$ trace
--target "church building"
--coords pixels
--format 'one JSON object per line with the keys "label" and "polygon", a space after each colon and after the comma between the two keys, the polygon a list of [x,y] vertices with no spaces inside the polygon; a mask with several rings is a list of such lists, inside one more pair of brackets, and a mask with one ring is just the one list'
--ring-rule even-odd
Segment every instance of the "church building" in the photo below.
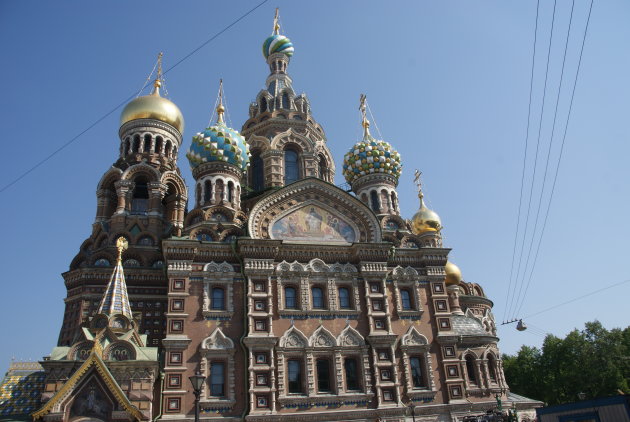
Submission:
{"label": "church building", "polygon": [[[400,215],[400,199],[410,195],[396,191],[405,162],[392,144],[371,135],[365,95],[360,97],[363,136],[335,166],[323,127],[316,121],[307,95],[297,94],[288,69],[295,47],[280,30],[276,14],[272,34],[262,42],[263,55],[269,69],[264,88],[256,94],[240,132],[226,125],[221,83],[216,123],[184,139],[184,118],[178,107],[160,93],[163,82],[160,68],[151,94],[133,99],[121,113],[118,155],[96,186],[96,214],[91,232],[63,276],[68,293],[57,346],[38,365],[12,366],[0,389],[0,420],[83,421],[194,421],[197,405],[199,421],[456,421],[502,406],[527,414],[539,403],[510,393],[503,371],[491,301],[478,283],[464,281],[442,238],[440,217],[424,203],[419,171],[415,174],[420,207],[414,216]],[[190,167],[195,182],[189,191],[181,174]],[[335,173],[340,170],[347,183],[344,188],[333,184]],[[203,382],[196,392],[188,379],[197,374]]]}

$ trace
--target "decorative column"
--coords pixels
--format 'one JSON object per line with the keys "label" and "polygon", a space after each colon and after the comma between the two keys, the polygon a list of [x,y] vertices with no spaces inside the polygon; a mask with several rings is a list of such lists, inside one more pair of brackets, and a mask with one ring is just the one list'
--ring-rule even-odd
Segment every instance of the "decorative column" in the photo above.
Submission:
{"label": "decorative column", "polygon": [[116,192],[118,199],[118,203],[116,211],[116,214],[125,214],[127,211],[127,206],[129,202],[129,197],[132,192],[134,185],[133,181],[125,180],[120,180],[115,183]]}

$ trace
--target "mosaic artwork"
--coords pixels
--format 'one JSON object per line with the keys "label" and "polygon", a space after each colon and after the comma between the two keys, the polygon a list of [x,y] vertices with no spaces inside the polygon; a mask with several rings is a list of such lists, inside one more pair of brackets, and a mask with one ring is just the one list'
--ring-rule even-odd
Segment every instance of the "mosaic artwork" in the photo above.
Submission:
{"label": "mosaic artwork", "polygon": [[353,227],[337,215],[333,214],[326,210],[314,205],[310,205],[299,209],[279,219],[273,224],[271,232],[271,238],[276,239],[315,241],[341,241],[350,243],[356,241],[357,237]]}

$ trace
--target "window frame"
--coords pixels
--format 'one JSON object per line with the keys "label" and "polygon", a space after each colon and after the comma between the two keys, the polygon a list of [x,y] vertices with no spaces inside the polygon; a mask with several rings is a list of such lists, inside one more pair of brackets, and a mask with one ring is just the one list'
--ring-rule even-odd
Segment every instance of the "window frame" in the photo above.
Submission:
{"label": "window frame", "polygon": [[[304,395],[303,375],[302,377],[303,369],[303,362],[299,359],[293,358],[289,358],[286,363],[287,379],[287,394],[292,395]],[[297,380],[291,381],[292,371],[295,372],[295,367],[297,370]],[[291,366],[294,366],[293,371]]]}
{"label": "window frame", "polygon": [[[222,360],[210,361],[210,374],[208,378],[209,392],[210,397],[215,398],[221,398],[226,397],[226,362]],[[215,376],[213,368],[221,367],[220,383],[216,384],[214,378]],[[214,389],[214,385],[221,385],[222,394],[215,394]]]}

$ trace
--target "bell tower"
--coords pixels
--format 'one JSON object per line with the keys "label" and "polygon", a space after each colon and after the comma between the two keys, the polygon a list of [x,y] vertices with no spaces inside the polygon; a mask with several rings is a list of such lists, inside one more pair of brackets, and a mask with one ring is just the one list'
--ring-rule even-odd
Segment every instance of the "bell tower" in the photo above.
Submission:
{"label": "bell tower", "polygon": [[159,94],[164,82],[161,69],[162,57],[160,53],[151,95],[137,97],[126,105],[121,114],[119,134],[120,142],[118,158],[102,177],[96,189],[97,202],[96,215],[91,234],[82,244],[80,250],[71,263],[69,271],[63,274],[67,290],[66,307],[58,342],[60,346],[72,344],[84,320],[95,313],[117,256],[116,241],[122,236],[130,245],[123,264],[127,277],[129,297],[133,311],[142,313],[140,332],[148,335],[148,345],[157,345],[163,336],[166,307],[166,281],[161,243],[164,238],[181,234],[188,192],[176,162],[181,145],[184,122],[181,112],[174,103]]}
{"label": "bell tower", "polygon": [[263,55],[269,67],[270,73],[265,82],[266,87],[257,94],[256,101],[249,105],[249,119],[243,124],[242,133],[250,146],[252,155],[251,164],[246,176],[247,192],[260,192],[267,188],[283,186],[307,177],[317,177],[333,184],[335,170],[333,158],[326,144],[326,137],[322,126],[315,121],[306,93],[296,94],[292,79],[286,71],[294,51],[293,43],[285,36],[280,34],[279,14],[277,8],[272,33],[263,43]]}

